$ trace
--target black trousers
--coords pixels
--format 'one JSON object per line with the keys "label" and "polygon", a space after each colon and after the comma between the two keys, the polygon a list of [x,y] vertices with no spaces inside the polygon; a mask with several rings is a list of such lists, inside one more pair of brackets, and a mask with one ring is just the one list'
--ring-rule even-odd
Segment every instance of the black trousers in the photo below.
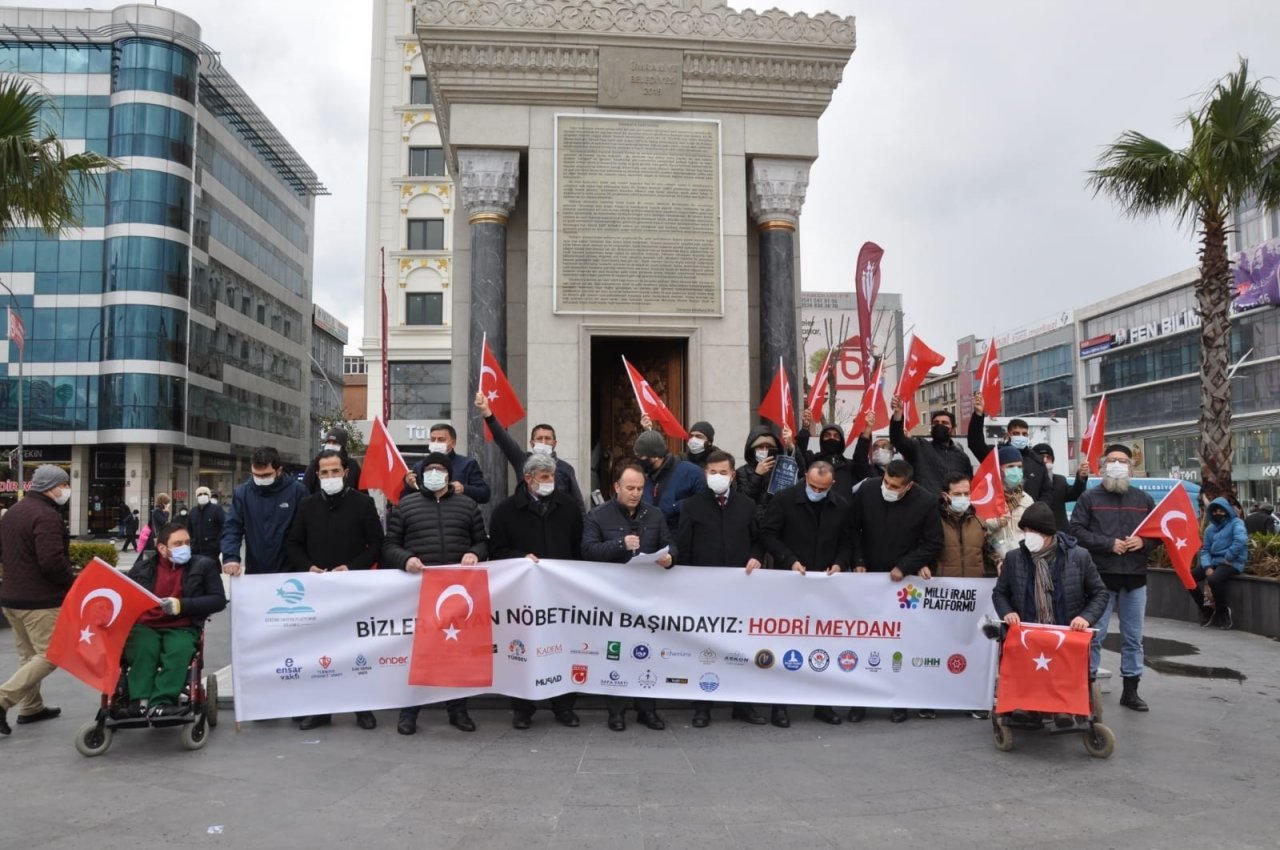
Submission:
{"label": "black trousers", "polygon": [[[628,698],[624,697],[607,697],[607,709],[610,715],[619,714],[623,714],[628,706]],[[652,713],[657,711],[657,700],[653,698],[640,698],[634,698],[634,707],[637,712],[645,712]]]}
{"label": "black trousers", "polygon": [[[1214,566],[1214,571],[1212,575],[1207,577],[1207,583],[1212,590],[1215,604],[1224,607],[1228,607],[1227,597],[1228,585],[1237,574],[1236,569],[1224,564]],[[1206,575],[1203,567],[1198,566],[1192,569],[1192,575],[1198,584],[1190,592],[1198,607],[1205,605],[1205,597],[1202,582],[1206,582]]]}
{"label": "black trousers", "polygon": [[[459,710],[465,710],[467,707],[467,698],[447,700],[444,704],[447,711],[450,715]],[[423,708],[430,707],[427,705],[405,707],[400,710],[401,716],[407,716],[416,717],[419,711]]]}
{"label": "black trousers", "polygon": [[[569,693],[550,698],[550,703],[553,714],[558,715],[572,710],[576,702],[577,693]],[[511,707],[513,712],[531,715],[536,711],[538,705],[535,701],[517,698],[511,698]]]}

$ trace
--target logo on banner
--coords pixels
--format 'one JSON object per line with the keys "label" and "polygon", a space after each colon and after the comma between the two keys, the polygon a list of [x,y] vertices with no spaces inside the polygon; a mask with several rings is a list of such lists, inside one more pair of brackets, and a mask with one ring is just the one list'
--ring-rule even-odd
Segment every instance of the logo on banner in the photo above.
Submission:
{"label": "logo on banner", "polygon": [[912,666],[918,668],[930,668],[937,669],[942,667],[941,658],[932,657],[912,657]]}
{"label": "logo on banner", "polygon": [[608,641],[607,643],[606,654],[607,660],[615,661],[620,660],[621,648],[621,641]]}
{"label": "logo on banner", "polygon": [[811,669],[817,672],[823,672],[828,668],[830,661],[830,656],[825,650],[820,648],[811,651],[808,657],[808,663]]}
{"label": "logo on banner", "polygon": [[711,671],[702,675],[699,681],[699,687],[705,692],[711,693],[717,690],[720,684],[719,676]]}
{"label": "logo on banner", "polygon": [[508,659],[519,662],[527,662],[527,650],[525,645],[520,639],[513,639],[508,646]]}
{"label": "logo on banner", "polygon": [[717,660],[718,656],[711,648],[705,648],[700,652],[699,659],[702,664],[714,664]]}
{"label": "logo on banner", "polygon": [[629,683],[623,679],[621,674],[617,669],[609,671],[608,678],[600,680],[599,683],[601,686],[623,688],[627,687]]}
{"label": "logo on banner", "polygon": [[283,666],[275,669],[281,680],[296,680],[301,678],[302,667],[295,666],[293,657],[289,657],[284,660]]}
{"label": "logo on banner", "polygon": [[357,654],[354,665],[350,668],[352,672],[360,676],[367,675],[372,669],[368,662],[366,657],[362,654]]}
{"label": "logo on banner", "polygon": [[923,609],[929,610],[960,613],[971,613],[977,611],[978,603],[978,593],[977,589],[931,587],[927,587],[924,591]]}
{"label": "logo on banner", "polygon": [[398,666],[407,665],[409,661],[408,656],[381,656],[378,660],[379,666]]}
{"label": "logo on banner", "polygon": [[893,672],[897,673],[902,671],[903,663],[903,654],[900,652],[894,652],[892,656],[892,660],[891,664]]}
{"label": "logo on banner", "polygon": [[580,647],[570,650],[570,654],[579,655],[597,656],[600,654],[598,649],[593,649],[589,642],[583,642]]}
{"label": "logo on banner", "polygon": [[588,679],[588,665],[573,665],[571,671],[571,679],[574,684],[581,685],[585,685]]}
{"label": "logo on banner", "polygon": [[563,651],[563,644],[554,644],[547,646],[540,646],[536,648],[536,654],[538,658],[561,654]]}
{"label": "logo on banner", "polygon": [[867,670],[870,672],[879,672],[881,663],[880,655],[878,651],[873,651],[869,653],[867,663]]}
{"label": "logo on banner", "polygon": [[560,683],[562,680],[562,674],[557,674],[544,678],[539,678],[535,679],[535,686],[541,687]]}
{"label": "logo on banner", "polygon": [[771,669],[777,661],[774,655],[769,649],[762,649],[757,652],[754,659],[755,665],[761,669]]}
{"label": "logo on banner", "polygon": [[837,658],[837,663],[841,670],[845,672],[852,672],[857,666],[859,660],[856,652],[849,650],[845,650],[840,653]]}
{"label": "logo on banner", "polygon": [[646,669],[642,675],[638,678],[638,682],[643,689],[652,689],[657,683],[657,678],[650,669]]}
{"label": "logo on banner", "polygon": [[648,659],[650,654],[650,649],[648,645],[642,643],[634,646],[631,652],[632,657],[636,660],[642,661]]}
{"label": "logo on banner", "polygon": [[323,656],[318,659],[318,661],[321,667],[326,670],[329,668],[332,662],[332,658],[327,656]]}
{"label": "logo on banner", "polygon": [[790,649],[783,655],[783,667],[789,671],[796,671],[802,668],[804,664],[804,657],[798,650]]}
{"label": "logo on banner", "polygon": [[679,650],[667,648],[663,648],[660,652],[660,657],[665,660],[669,660],[675,658],[688,658],[692,657],[692,653],[684,650]]}
{"label": "logo on banner", "polygon": [[333,660],[330,656],[324,655],[318,658],[319,669],[315,670],[309,678],[314,679],[338,678],[344,674],[336,669],[331,669]]}
{"label": "logo on banner", "polygon": [[724,654],[722,659],[725,664],[735,666],[744,666],[751,662],[749,658],[741,653],[731,651]]}
{"label": "logo on banner", "polygon": [[919,607],[923,594],[921,590],[916,588],[909,584],[896,592],[900,609],[915,609]]}
{"label": "logo on banner", "polygon": [[306,593],[304,584],[299,579],[288,579],[274,593],[286,604],[268,609],[267,614],[298,614],[315,612],[312,607],[302,604]]}
{"label": "logo on banner", "polygon": [[689,683],[689,678],[673,677],[668,677],[664,680],[669,684],[685,685]]}
{"label": "logo on banner", "polygon": [[948,670],[954,674],[959,674],[963,673],[967,666],[967,661],[964,655],[959,653],[955,653],[948,658],[947,665]]}

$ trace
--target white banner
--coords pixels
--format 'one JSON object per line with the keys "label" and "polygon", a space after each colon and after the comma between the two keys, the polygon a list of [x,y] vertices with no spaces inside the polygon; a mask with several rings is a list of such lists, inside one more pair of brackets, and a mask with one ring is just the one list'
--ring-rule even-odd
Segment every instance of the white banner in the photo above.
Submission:
{"label": "white banner", "polygon": [[236,717],[242,720],[381,709],[424,704],[487,692],[539,700],[567,692],[762,703],[984,710],[991,702],[995,648],[980,632],[980,621],[990,610],[991,579],[908,579],[894,584],[886,574],[806,574],[761,570],[751,575],[731,568],[659,567],[520,559],[488,563],[494,639],[493,688],[417,688],[407,683],[421,577],[394,570],[363,572],[244,576],[232,579],[232,651]]}

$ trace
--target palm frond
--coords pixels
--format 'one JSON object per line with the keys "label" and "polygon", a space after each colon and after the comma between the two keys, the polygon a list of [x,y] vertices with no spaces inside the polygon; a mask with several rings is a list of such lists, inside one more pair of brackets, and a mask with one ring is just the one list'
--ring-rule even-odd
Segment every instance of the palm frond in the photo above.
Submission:
{"label": "palm frond", "polygon": [[1185,152],[1175,150],[1155,139],[1134,131],[1126,131],[1113,143],[1104,148],[1098,159],[1098,167],[1090,172],[1087,183],[1095,195],[1104,194],[1112,198],[1127,215],[1135,217],[1174,211],[1181,219],[1185,214],[1190,167]]}

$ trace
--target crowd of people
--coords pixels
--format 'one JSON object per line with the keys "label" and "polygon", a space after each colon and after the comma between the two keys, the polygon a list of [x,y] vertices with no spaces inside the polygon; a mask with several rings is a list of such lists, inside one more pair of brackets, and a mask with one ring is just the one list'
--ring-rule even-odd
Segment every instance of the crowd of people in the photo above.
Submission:
{"label": "crowd of people", "polygon": [[[226,509],[202,486],[193,509],[173,518],[168,497],[158,497],[148,528],[154,532],[129,574],[165,601],[136,625],[125,648],[130,701],[118,709],[132,718],[178,712],[181,681],[203,620],[227,605],[218,573],[344,572],[377,566],[417,573],[428,567],[515,558],[620,562],[665,550],[658,565],[820,572],[886,573],[895,582],[907,577],[997,577],[992,602],[1002,619],[1084,628],[1096,626],[1089,675],[1097,672],[1101,642],[1114,610],[1120,618],[1122,706],[1148,711],[1138,689],[1143,669],[1142,633],[1150,541],[1134,533],[1155,505],[1149,494],[1131,484],[1133,458],[1124,444],[1106,448],[1097,487],[1086,486],[1094,471],[1082,462],[1069,479],[1056,470],[1052,447],[1032,444],[1026,421],[1010,420],[1007,442],[993,447],[985,442],[980,395],[963,438],[975,458],[997,451],[1009,511],[998,520],[980,520],[971,502],[973,468],[950,411],[933,411],[927,438],[905,434],[901,399],[893,399],[889,436],[876,438],[869,418],[849,453],[843,428],[803,419],[800,434],[761,425],[750,431],[740,459],[715,444],[712,423],[694,422],[683,454],[670,451],[668,439],[645,418],[629,458],[612,471],[612,497],[587,510],[573,467],[556,455],[556,430],[549,424],[534,425],[527,449],[509,436],[479,393],[474,405],[519,479],[514,494],[495,505],[487,525],[480,507],[494,497],[475,459],[456,453],[456,429],[446,422],[429,429],[429,452],[405,477],[398,503],[382,521],[373,498],[359,489],[360,465],[348,455],[346,431],[333,428],[301,480],[286,474],[279,452],[266,446],[251,453],[251,478],[237,486]],[[9,511],[0,528],[0,553],[6,566],[0,605],[14,628],[21,667],[0,689],[0,733],[9,735],[8,709],[21,725],[57,717],[60,709],[43,704],[39,682],[55,668],[43,657],[63,598],[75,579],[60,511],[71,485],[61,468],[42,465],[33,476],[31,495]],[[1209,589],[1193,591],[1204,622],[1230,629],[1229,580],[1243,569],[1245,523],[1225,499],[1212,503],[1197,576]],[[628,709],[648,729],[666,728],[655,699],[613,697],[607,701],[609,729],[625,731]],[[731,718],[750,724],[791,725],[788,705],[771,705],[765,718],[752,704],[732,704]],[[830,724],[864,721],[867,709],[816,706],[813,717]],[[475,731],[466,698],[446,701],[447,722],[461,731]],[[551,713],[562,726],[579,726],[573,693],[551,699]],[[529,729],[537,705],[512,699],[512,727]],[[396,731],[415,734],[421,706],[403,707]],[[711,702],[695,702],[691,725],[701,728],[711,723]],[[304,731],[332,722],[327,714],[295,718]],[[377,727],[373,713],[358,712],[355,721],[364,730]],[[794,484],[774,477],[781,466],[800,470]],[[889,712],[895,724],[909,719],[906,708]]]}

